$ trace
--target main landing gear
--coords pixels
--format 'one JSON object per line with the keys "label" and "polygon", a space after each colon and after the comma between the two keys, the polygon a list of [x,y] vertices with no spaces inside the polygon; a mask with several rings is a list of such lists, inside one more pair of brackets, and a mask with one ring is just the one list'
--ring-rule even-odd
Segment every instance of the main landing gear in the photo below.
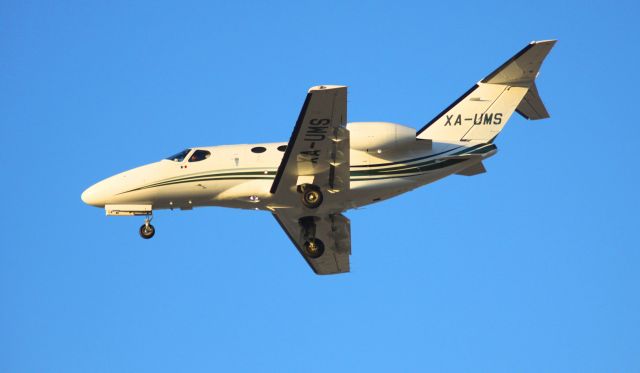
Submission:
{"label": "main landing gear", "polygon": [[320,239],[316,238],[316,228],[315,217],[310,216],[299,219],[299,223],[302,229],[302,239],[304,242],[303,246],[304,250],[304,254],[309,258],[316,259],[322,256],[325,250],[325,245]]}
{"label": "main landing gear", "polygon": [[314,259],[318,258],[323,255],[325,249],[324,244],[320,239],[314,238],[309,241],[306,241],[304,245],[305,252],[307,256]]}
{"label": "main landing gear", "polygon": [[322,204],[323,200],[323,195],[319,187],[311,184],[303,184],[298,186],[298,191],[301,195],[302,204],[306,207],[312,209],[316,209]]}
{"label": "main landing gear", "polygon": [[139,231],[140,235],[143,239],[149,239],[153,237],[155,233],[155,229],[153,225],[149,224],[152,218],[151,214],[146,216],[144,224],[140,227]]}

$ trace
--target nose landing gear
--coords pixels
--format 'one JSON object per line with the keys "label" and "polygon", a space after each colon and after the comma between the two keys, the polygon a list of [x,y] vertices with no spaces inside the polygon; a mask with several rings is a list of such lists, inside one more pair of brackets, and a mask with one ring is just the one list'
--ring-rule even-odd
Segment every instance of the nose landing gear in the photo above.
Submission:
{"label": "nose landing gear", "polygon": [[144,224],[140,227],[139,231],[140,235],[143,239],[149,239],[153,237],[155,233],[155,229],[153,225],[149,224],[152,218],[151,214],[146,216]]}

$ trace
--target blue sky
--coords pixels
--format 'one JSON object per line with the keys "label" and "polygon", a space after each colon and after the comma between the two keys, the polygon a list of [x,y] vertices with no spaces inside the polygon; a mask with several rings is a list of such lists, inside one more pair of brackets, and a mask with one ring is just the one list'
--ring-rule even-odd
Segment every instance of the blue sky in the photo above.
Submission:
{"label": "blue sky", "polygon": [[[0,241],[0,372],[339,371],[640,372],[640,246],[637,239],[638,225],[637,102],[639,41],[637,2],[540,1],[536,2],[293,2],[160,2],[8,1],[0,2],[0,126],[3,208]],[[144,242],[137,233],[141,218],[106,218],[103,211],[81,204],[80,193],[89,185],[112,174],[163,158],[187,146],[283,141],[289,137],[307,88],[319,84],[349,85],[349,121],[391,121],[419,127],[532,39],[559,39],[543,68],[537,84],[552,118],[533,123],[514,116],[497,141],[499,154],[486,162],[488,173],[470,178],[454,176],[386,202],[346,214],[352,221],[352,274],[318,278],[310,270],[269,214],[217,208],[155,214],[156,238]]]}

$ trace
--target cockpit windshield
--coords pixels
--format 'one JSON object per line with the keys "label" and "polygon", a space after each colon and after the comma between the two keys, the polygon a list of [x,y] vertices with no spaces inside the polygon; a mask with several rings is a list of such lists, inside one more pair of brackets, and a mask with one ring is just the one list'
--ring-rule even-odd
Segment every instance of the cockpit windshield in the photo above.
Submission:
{"label": "cockpit windshield", "polygon": [[176,162],[182,162],[187,155],[188,155],[191,150],[192,149],[186,149],[170,157],[166,158],[167,159]]}
{"label": "cockpit windshield", "polygon": [[204,160],[210,157],[211,153],[209,151],[203,150],[196,150],[189,158],[189,162],[196,162]]}

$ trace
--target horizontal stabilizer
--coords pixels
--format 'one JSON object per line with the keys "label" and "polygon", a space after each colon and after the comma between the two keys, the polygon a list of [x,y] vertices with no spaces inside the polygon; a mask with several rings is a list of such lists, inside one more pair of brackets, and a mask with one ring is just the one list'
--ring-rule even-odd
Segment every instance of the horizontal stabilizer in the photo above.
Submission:
{"label": "horizontal stabilizer", "polygon": [[480,163],[473,164],[473,165],[458,172],[457,173],[458,175],[469,176],[473,176],[479,174],[486,173],[486,169],[481,161]]}
{"label": "horizontal stabilizer", "polygon": [[531,85],[527,93],[516,109],[517,112],[525,118],[529,120],[536,120],[549,118],[550,116],[545,107],[538,93],[537,88],[534,81]]}

